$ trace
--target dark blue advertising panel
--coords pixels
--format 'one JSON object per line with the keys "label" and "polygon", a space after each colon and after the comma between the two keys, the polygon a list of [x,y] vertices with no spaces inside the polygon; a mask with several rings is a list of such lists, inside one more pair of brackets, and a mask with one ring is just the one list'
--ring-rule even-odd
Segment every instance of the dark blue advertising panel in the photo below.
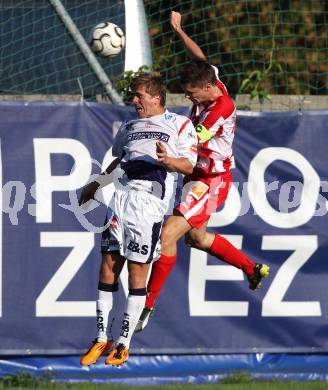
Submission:
{"label": "dark blue advertising panel", "polygon": [[[257,291],[249,290],[246,278],[242,271],[203,252],[186,246],[183,240],[179,242],[177,263],[157,303],[155,314],[147,328],[132,339],[132,351],[143,353],[214,353],[269,352],[328,352],[328,221],[327,214],[328,172],[327,111],[283,113],[238,113],[234,152],[233,184],[225,205],[210,217],[209,231],[223,235],[255,261],[268,264],[271,269],[270,276]],[[0,103],[0,110],[0,181],[2,188],[0,231],[0,354],[75,354],[86,349],[96,334],[95,308],[100,260],[100,237],[108,203],[114,190],[114,185],[110,184],[97,194],[97,199],[85,207],[78,207],[78,197],[82,187],[112,162],[111,146],[120,123],[135,116],[133,108],[99,104],[71,103]],[[120,295],[123,303],[127,292],[127,270],[121,276]]]}

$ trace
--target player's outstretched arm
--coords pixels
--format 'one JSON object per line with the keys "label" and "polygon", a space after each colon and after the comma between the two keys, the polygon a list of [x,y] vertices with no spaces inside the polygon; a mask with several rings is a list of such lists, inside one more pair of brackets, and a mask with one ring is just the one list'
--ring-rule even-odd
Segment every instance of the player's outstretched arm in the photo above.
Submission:
{"label": "player's outstretched arm", "polygon": [[165,146],[162,142],[158,141],[156,144],[156,152],[158,159],[159,162],[163,165],[164,165],[167,170],[171,172],[176,172],[180,173],[184,175],[189,175],[191,174],[193,170],[193,166],[189,159],[184,157],[176,158],[168,156],[167,151]]}
{"label": "player's outstretched arm", "polygon": [[115,169],[120,162],[120,158],[116,158],[106,169],[102,174],[97,177],[97,179],[90,183],[85,187],[83,189],[79,199],[79,204],[80,206],[85,203],[92,199],[94,199],[96,193],[99,188],[103,187],[111,182],[109,176]]}
{"label": "player's outstretched arm", "polygon": [[172,11],[170,17],[170,22],[171,26],[173,29],[178,35],[184,44],[190,58],[195,59],[206,61],[206,57],[201,49],[197,44],[197,43],[190,38],[184,31],[182,28],[181,23],[181,16],[180,12]]}

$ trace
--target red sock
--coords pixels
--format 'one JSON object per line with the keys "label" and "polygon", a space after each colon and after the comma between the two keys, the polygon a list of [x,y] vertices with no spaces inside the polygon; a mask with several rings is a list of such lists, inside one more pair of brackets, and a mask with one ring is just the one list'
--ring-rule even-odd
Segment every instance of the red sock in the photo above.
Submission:
{"label": "red sock", "polygon": [[210,248],[209,253],[214,256],[238,268],[243,270],[248,276],[254,276],[254,269],[255,263],[251,260],[242,252],[236,248],[227,240],[221,236],[216,234],[213,242]]}
{"label": "red sock", "polygon": [[162,254],[158,260],[153,264],[151,274],[148,282],[147,289],[147,296],[145,306],[149,308],[153,307],[156,299],[157,299],[164,284],[168,276],[173,268],[176,261],[176,256],[166,256]]}

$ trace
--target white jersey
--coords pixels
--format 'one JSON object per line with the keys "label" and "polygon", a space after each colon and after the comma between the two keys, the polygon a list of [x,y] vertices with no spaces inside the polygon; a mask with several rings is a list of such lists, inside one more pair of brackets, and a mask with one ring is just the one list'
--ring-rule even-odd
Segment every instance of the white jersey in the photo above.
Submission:
{"label": "white jersey", "polygon": [[118,182],[111,203],[106,220],[107,227],[102,236],[102,252],[119,251],[121,255],[130,260],[143,263],[148,263],[158,258],[160,254],[160,235],[162,224],[173,194],[175,174],[169,172],[158,162],[156,152],[156,142],[160,141],[165,144],[169,156],[177,158],[182,157],[187,158],[194,167],[197,159],[197,137],[196,132],[190,120],[186,117],[166,111],[163,114],[149,118],[128,121],[122,125],[116,136],[112,151],[113,155],[121,159],[121,166],[125,173]]}
{"label": "white jersey", "polygon": [[131,120],[122,124],[116,135],[112,151],[113,156],[121,158],[121,166],[125,173],[129,181],[134,181],[135,186],[148,191],[158,183],[160,190],[157,194],[159,194],[160,198],[169,200],[172,196],[174,182],[176,174],[168,171],[158,161],[156,153],[156,142],[160,141],[165,145],[168,155],[175,158],[183,157],[188,159],[194,167],[197,160],[197,137],[196,132],[192,123],[187,117],[170,112],[166,110],[163,114],[141,119]]}

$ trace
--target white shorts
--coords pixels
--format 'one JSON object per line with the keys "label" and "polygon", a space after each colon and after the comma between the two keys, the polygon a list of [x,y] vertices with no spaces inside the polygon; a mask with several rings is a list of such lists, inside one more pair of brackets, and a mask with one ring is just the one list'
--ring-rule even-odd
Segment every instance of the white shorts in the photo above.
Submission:
{"label": "white shorts", "polygon": [[116,189],[110,207],[109,207],[105,223],[109,227],[102,233],[101,248],[102,253],[117,251],[128,260],[144,263],[149,263],[157,259],[160,255],[160,234],[164,217],[167,207],[164,201],[148,192],[138,189],[134,189],[127,186],[123,189]]}

